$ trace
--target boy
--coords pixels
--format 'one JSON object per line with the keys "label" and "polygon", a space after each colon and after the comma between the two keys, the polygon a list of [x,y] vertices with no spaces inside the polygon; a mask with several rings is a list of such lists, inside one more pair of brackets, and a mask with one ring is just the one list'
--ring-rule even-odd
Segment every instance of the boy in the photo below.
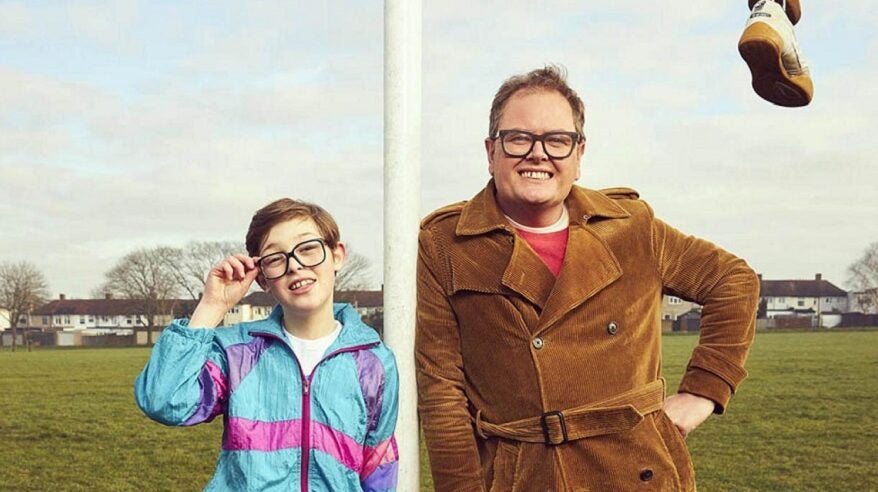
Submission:
{"label": "boy", "polygon": [[[190,320],[175,320],[157,341],[148,363],[135,382],[136,403],[151,418],[167,425],[186,426],[207,422],[223,413],[225,432],[216,471],[206,490],[358,490],[377,491],[396,490],[398,453],[393,433],[397,417],[398,375],[394,357],[350,305],[333,304],[334,280],[347,255],[334,219],[318,205],[282,198],[255,212],[246,237],[247,254],[230,255],[208,273],[204,294]],[[241,300],[254,280],[279,303],[267,319],[214,329],[227,311]]]}

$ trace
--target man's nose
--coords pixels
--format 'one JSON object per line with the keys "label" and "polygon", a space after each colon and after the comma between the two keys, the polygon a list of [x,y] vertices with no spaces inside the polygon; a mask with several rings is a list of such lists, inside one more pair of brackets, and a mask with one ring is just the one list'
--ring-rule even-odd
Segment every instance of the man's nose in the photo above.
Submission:
{"label": "man's nose", "polygon": [[535,140],[531,151],[528,155],[528,159],[533,160],[540,161],[547,160],[548,156],[545,150],[545,145],[544,141]]}

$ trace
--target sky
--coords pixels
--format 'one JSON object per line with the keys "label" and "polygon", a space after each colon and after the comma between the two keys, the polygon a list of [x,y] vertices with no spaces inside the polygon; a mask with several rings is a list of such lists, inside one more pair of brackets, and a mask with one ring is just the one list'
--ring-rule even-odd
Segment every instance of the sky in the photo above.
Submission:
{"label": "sky", "polygon": [[[181,247],[190,241],[242,240],[253,212],[274,199],[287,196],[317,202],[334,214],[350,249],[373,260],[375,286],[380,285],[383,244],[383,3],[358,0],[215,2],[125,1],[0,1],[0,261],[31,261],[46,275],[52,296],[88,297],[120,257],[139,248],[163,245]],[[483,146],[491,100],[504,78],[552,63],[567,67],[569,83],[585,101],[587,145],[579,185],[594,188],[625,186],[636,189],[662,219],[684,232],[710,240],[740,256],[767,279],[809,279],[816,273],[844,288],[847,268],[878,236],[878,172],[873,157],[878,147],[878,12],[868,0],[807,0],[795,33],[811,68],[816,94],[808,108],[780,108],[757,97],[750,87],[750,72],[735,48],[748,14],[746,0],[715,2],[547,2],[449,0],[423,3],[421,216],[445,204],[472,198],[489,179]]]}

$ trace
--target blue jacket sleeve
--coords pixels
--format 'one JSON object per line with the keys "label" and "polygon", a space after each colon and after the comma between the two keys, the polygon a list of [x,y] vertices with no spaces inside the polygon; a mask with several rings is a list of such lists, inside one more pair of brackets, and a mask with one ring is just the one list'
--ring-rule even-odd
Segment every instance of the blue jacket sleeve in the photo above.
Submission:
{"label": "blue jacket sleeve", "polygon": [[187,327],[188,320],[175,320],[162,334],[152,350],[149,361],[134,382],[136,404],[150,418],[166,425],[187,426],[210,421],[222,412],[223,406],[228,397],[228,370],[224,352],[216,341],[213,329],[191,329]]}
{"label": "blue jacket sleeve", "polygon": [[379,355],[384,371],[383,395],[381,401],[381,410],[377,423],[366,437],[366,447],[364,453],[364,463],[360,475],[362,489],[367,492],[379,492],[396,491],[397,483],[399,454],[397,445],[394,435],[398,414],[399,377],[394,356],[386,347],[382,346]]}

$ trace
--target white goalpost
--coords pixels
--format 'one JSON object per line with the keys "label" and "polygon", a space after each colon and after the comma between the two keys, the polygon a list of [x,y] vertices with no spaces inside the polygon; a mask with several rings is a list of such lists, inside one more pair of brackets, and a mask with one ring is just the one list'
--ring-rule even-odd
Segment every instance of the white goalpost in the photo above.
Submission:
{"label": "white goalpost", "polygon": [[417,237],[420,212],[421,120],[421,27],[422,21],[421,0],[385,0],[384,7],[384,334],[386,343],[396,354],[400,375],[399,416],[396,434],[400,454],[398,491],[414,492],[419,490],[419,433],[414,362],[414,328],[415,324]]}

